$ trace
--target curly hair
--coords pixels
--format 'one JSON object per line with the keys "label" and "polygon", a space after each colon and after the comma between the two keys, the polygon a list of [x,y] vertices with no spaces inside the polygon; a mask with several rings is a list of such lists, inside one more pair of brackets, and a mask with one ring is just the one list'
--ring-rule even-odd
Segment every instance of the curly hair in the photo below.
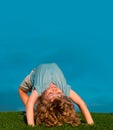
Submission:
{"label": "curly hair", "polygon": [[36,125],[45,124],[43,125],[50,126],[60,126],[64,124],[65,123],[71,124],[73,126],[78,126],[80,123],[80,119],[77,114],[75,110],[74,106],[71,101],[70,99],[65,96],[61,96],[61,97],[56,99],[52,102],[48,102],[48,100],[44,98],[44,94],[41,94],[43,95],[39,97],[37,103],[38,101],[37,107],[36,105],[35,117]]}

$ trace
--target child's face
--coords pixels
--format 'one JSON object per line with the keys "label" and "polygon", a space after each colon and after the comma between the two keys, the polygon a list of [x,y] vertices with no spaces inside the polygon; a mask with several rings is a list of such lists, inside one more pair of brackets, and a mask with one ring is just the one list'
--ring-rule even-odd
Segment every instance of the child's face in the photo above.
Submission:
{"label": "child's face", "polygon": [[62,90],[58,88],[55,84],[51,83],[49,87],[46,91],[45,94],[45,98],[52,102],[53,100],[57,98],[62,96],[63,95]]}

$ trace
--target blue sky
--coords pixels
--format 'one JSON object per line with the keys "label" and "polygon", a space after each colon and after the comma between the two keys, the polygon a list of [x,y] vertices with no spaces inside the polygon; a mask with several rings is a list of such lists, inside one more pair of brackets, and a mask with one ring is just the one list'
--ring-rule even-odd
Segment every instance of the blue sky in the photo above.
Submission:
{"label": "blue sky", "polygon": [[[68,1],[64,1],[59,0],[55,1],[50,0],[46,1],[42,0],[43,1],[28,1],[24,0],[16,1],[13,0],[9,1],[5,0],[5,1],[0,2],[0,64],[0,70],[1,74],[0,79],[0,92],[3,97],[1,107],[0,105],[0,110],[17,110],[22,107],[23,107],[19,100],[17,89],[20,83],[26,75],[30,72],[32,68],[43,62],[56,62],[60,66],[64,73],[66,77],[68,82],[72,85],[72,88],[80,94],[85,100],[92,112],[93,111],[113,111],[108,107],[112,105],[113,77],[113,23],[113,19],[112,17],[113,13],[112,5],[112,1],[86,1],[78,1],[72,0]],[[18,108],[8,106],[7,102],[10,100],[15,100],[16,103],[15,97],[17,98],[18,104],[17,103]],[[12,94],[11,98],[8,97]]]}

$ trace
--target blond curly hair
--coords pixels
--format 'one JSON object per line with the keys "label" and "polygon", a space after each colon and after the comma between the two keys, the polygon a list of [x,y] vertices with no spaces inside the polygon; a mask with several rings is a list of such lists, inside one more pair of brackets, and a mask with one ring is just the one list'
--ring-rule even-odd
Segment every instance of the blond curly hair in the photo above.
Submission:
{"label": "blond curly hair", "polygon": [[64,124],[65,123],[71,124],[73,126],[78,126],[80,123],[80,117],[79,119],[78,115],[75,110],[74,106],[71,101],[70,99],[65,96],[61,96],[61,97],[56,99],[52,102],[48,102],[48,100],[44,98],[44,93],[38,98],[35,114],[35,119],[36,125],[45,124],[43,125],[50,126],[60,126]]}

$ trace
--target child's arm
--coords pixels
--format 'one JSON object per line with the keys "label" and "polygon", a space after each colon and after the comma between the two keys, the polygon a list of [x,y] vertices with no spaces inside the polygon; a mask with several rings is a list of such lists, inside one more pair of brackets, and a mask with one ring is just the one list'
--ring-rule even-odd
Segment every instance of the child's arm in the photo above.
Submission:
{"label": "child's arm", "polygon": [[28,125],[34,126],[35,125],[34,122],[34,106],[37,100],[38,96],[38,94],[36,90],[34,90],[30,96],[26,105],[26,111],[27,121]]}
{"label": "child's arm", "polygon": [[94,122],[90,113],[85,103],[82,99],[77,93],[72,90],[70,90],[70,97],[74,103],[76,103],[79,107],[87,123],[88,124],[93,125],[94,123]]}
{"label": "child's arm", "polygon": [[27,75],[21,83],[18,89],[18,92],[22,101],[26,107],[26,104],[29,97],[28,94],[29,91],[30,93],[33,89],[32,82],[31,84],[30,77],[33,72],[33,70],[31,73]]}
{"label": "child's arm", "polygon": [[18,88],[19,95],[21,99],[25,106],[26,106],[27,101],[29,97],[27,93],[28,92],[26,92],[20,88]]}

